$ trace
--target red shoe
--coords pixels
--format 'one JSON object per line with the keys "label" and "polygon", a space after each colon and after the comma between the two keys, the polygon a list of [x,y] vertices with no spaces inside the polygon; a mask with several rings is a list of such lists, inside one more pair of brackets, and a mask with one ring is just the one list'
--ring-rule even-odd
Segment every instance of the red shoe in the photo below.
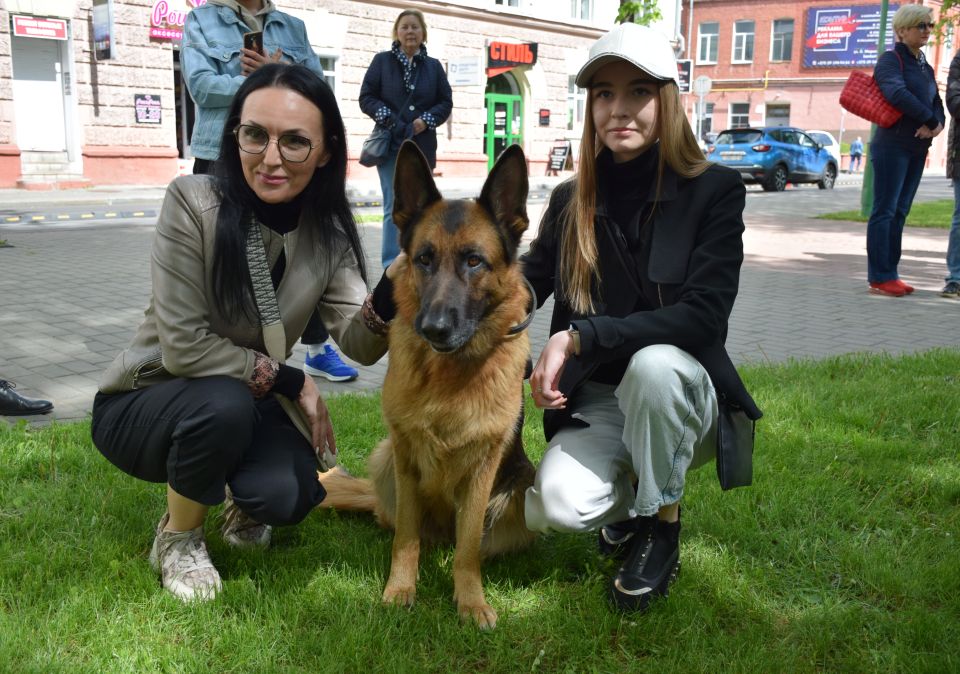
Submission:
{"label": "red shoe", "polygon": [[910,294],[914,292],[915,288],[907,284],[900,279],[896,279],[894,282],[896,283],[904,290],[905,294]]}
{"label": "red shoe", "polygon": [[901,297],[907,294],[907,292],[901,283],[896,280],[892,280],[880,283],[872,282],[871,281],[869,293],[874,294],[895,297]]}

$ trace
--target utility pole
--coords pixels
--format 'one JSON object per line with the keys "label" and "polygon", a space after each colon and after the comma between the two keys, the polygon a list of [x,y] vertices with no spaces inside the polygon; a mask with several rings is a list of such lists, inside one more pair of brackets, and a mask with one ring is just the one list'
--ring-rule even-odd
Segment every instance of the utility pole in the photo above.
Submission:
{"label": "utility pole", "polygon": [[[861,205],[860,212],[862,217],[869,217],[872,210],[874,195],[872,162],[868,154],[865,162],[861,194]],[[886,31],[889,0],[881,0],[881,9],[877,52],[878,58],[885,51],[886,39]],[[871,123],[870,142],[876,133],[877,125]]]}

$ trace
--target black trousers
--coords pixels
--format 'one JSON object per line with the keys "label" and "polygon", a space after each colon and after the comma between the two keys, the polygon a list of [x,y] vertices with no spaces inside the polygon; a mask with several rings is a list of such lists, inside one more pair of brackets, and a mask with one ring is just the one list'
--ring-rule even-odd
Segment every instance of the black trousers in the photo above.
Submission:
{"label": "black trousers", "polygon": [[97,448],[111,463],[130,475],[150,482],[167,483],[180,495],[209,506],[224,501],[224,485],[229,483],[235,503],[256,521],[274,526],[300,522],[327,494],[317,479],[318,462],[310,444],[296,429],[272,394],[256,401],[245,384],[230,377],[218,376],[193,379],[178,379],[130,392],[109,395],[98,393],[93,404],[92,437]]}
{"label": "black trousers", "polygon": [[301,337],[301,343],[305,345],[316,345],[323,344],[329,338],[329,334],[319,315],[318,311],[314,310]]}

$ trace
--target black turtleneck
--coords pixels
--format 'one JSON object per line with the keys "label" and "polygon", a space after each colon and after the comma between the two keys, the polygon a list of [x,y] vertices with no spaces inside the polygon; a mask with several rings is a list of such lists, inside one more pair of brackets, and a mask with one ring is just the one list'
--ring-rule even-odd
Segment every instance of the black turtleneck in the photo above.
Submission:
{"label": "black turtleneck", "polygon": [[658,145],[654,146],[634,159],[620,163],[616,163],[611,152],[606,148],[599,154],[597,162],[598,185],[603,207],[609,219],[613,221],[623,233],[631,250],[635,249],[640,243],[641,220],[646,220],[647,211],[654,196],[658,158]]}
{"label": "black turtleneck", "polygon": [[[646,276],[651,235],[651,229],[647,226],[656,191],[656,175],[659,156],[659,145],[654,146],[634,159],[621,163],[615,163],[611,152],[605,148],[598,156],[597,167],[599,200],[598,215],[605,215],[612,225],[610,233],[622,232],[621,246],[626,246],[622,256],[626,264],[632,264],[638,286],[642,286],[640,279]],[[625,359],[600,364],[589,378],[593,381],[613,385],[619,384],[629,359]],[[651,310],[655,305],[641,294],[634,311]]]}

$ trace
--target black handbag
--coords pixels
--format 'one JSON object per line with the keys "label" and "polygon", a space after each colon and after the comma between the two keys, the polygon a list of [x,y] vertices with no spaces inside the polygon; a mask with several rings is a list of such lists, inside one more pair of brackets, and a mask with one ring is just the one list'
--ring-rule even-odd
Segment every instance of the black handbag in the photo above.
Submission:
{"label": "black handbag", "polygon": [[373,167],[381,165],[387,161],[389,155],[392,136],[392,131],[376,123],[370,135],[364,140],[360,154],[359,163],[364,166]]}
{"label": "black handbag", "polygon": [[[359,163],[364,166],[371,167],[379,166],[386,162],[389,157],[393,131],[379,124],[375,124],[373,131],[364,141],[359,158]],[[405,110],[412,96],[418,77],[414,80],[413,85],[400,109]]]}
{"label": "black handbag", "polygon": [[752,458],[755,434],[755,421],[749,418],[743,410],[728,403],[721,402],[718,408],[718,435],[716,464],[717,474],[722,490],[752,485]]}

